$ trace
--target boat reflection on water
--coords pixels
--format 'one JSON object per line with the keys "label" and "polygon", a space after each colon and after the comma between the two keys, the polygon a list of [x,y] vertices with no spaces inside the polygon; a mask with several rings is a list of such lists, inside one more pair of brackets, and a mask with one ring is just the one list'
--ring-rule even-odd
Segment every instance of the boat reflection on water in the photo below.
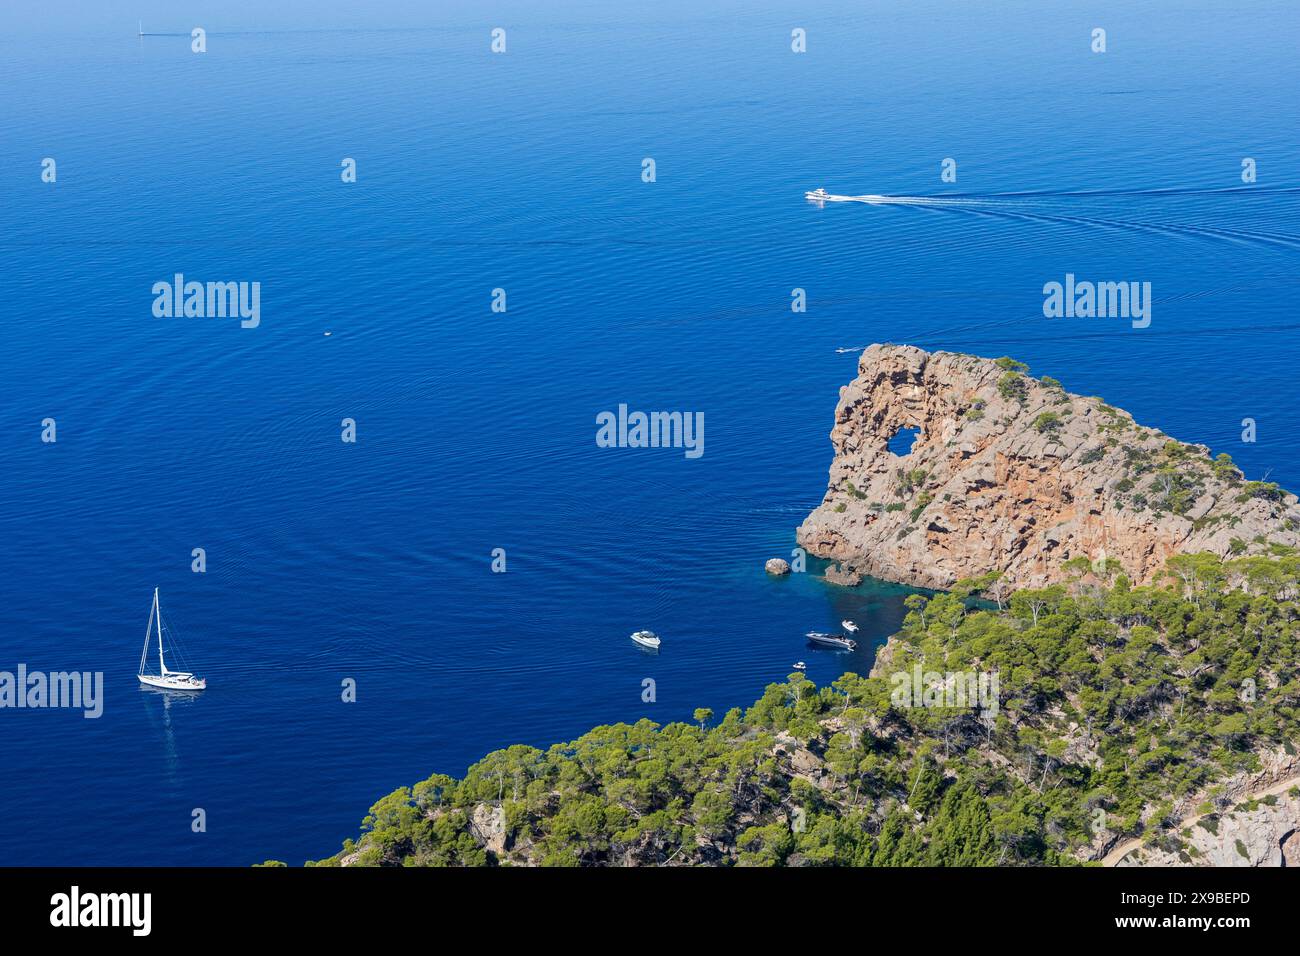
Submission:
{"label": "boat reflection on water", "polygon": [[149,722],[161,733],[162,753],[168,784],[174,788],[179,788],[183,782],[182,767],[173,719],[174,709],[194,705],[201,701],[201,696],[190,691],[179,691],[142,684],[137,684]]}

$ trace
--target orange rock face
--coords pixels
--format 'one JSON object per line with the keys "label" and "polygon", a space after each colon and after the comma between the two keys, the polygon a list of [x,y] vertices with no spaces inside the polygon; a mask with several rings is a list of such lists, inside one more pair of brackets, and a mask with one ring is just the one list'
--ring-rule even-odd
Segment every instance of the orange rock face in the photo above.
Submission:
{"label": "orange rock face", "polygon": [[[1012,363],[912,347],[874,345],[861,355],[858,378],[842,389],[831,435],[834,453],[826,496],[798,530],[798,542],[810,552],[879,578],[941,589],[960,579],[999,570],[1006,588],[1043,587],[1072,576],[1063,563],[1082,556],[1098,568],[1118,566],[1137,585],[1158,578],[1169,555],[1207,551],[1223,556],[1263,553],[1271,544],[1300,545],[1300,510],[1295,496],[1262,482],[1248,482],[1229,461],[1214,460],[1205,446],[1183,444],[1097,399],[1068,394],[1056,382],[1036,380]],[[899,457],[888,450],[889,439],[901,428],[921,429],[910,451]]]}

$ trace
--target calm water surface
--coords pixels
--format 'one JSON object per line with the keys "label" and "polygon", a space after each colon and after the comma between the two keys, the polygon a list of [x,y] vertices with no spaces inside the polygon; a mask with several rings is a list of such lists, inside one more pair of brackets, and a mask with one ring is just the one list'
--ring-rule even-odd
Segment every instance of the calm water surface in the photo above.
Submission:
{"label": "calm water surface", "polygon": [[[189,53],[189,22],[159,1],[120,14],[86,3],[0,13],[0,298],[0,425],[6,438],[0,475],[0,668],[104,671],[105,715],[88,721],[74,711],[0,711],[0,864],[294,863],[331,854],[381,794],[517,741],[544,746],[609,721],[689,719],[692,708],[746,705],[801,658],[818,684],[869,666],[875,647],[901,623],[903,587],[833,588],[807,574],[774,581],[761,572],[824,492],[836,391],[855,374],[856,349],[880,340],[1017,358],[1179,437],[1231,453],[1249,474],[1300,487],[1294,341],[1300,213],[1294,59],[1300,15],[1286,2],[1215,13],[1216,4],[857,4],[698,4],[509,6],[487,22],[469,6],[230,3],[206,19],[208,53]],[[262,326],[246,331],[229,319],[154,319],[150,287],[174,275],[262,282]],[[705,412],[705,455],[595,446],[595,414],[619,405]],[[1153,283],[1153,324],[1042,318],[1042,285],[1065,276]],[[138,689],[134,674],[154,585],[211,689],[190,701]],[[804,203],[804,189],[974,200],[879,207]],[[863,626],[856,655],[809,651],[800,635],[851,616]],[[626,636],[648,626],[665,638],[659,656],[640,654]],[[488,29],[508,27],[508,54],[488,53]],[[1260,182],[1242,189],[1241,158],[1257,159]],[[789,52],[791,26],[808,29],[809,53]],[[1090,53],[1088,32],[1106,26],[1109,52]],[[341,158],[357,159],[359,182],[339,183]],[[44,156],[58,160],[57,185],[38,180]],[[44,417],[58,420],[58,444],[38,441]],[[343,417],[358,421],[357,444],[339,442]],[[944,157],[958,160],[958,183],[939,182]],[[507,549],[508,573],[489,572],[492,549]],[[794,287],[808,290],[808,313],[788,309]],[[508,290],[508,313],[488,309],[496,287]],[[194,547],[208,554],[206,575],[189,572]],[[1245,417],[1258,421],[1258,443],[1240,442]],[[190,832],[193,808],[206,809],[208,832]],[[343,679],[356,679],[358,702],[340,703]],[[640,182],[644,157],[656,159],[658,182]],[[657,702],[641,701],[644,677],[657,681]]]}

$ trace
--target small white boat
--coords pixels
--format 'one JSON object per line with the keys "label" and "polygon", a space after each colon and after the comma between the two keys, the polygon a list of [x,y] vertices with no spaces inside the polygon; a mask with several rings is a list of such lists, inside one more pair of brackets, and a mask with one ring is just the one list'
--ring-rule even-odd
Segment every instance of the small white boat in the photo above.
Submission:
{"label": "small white boat", "polygon": [[845,619],[840,623],[846,632],[851,633],[858,632],[859,628],[853,621]]}
{"label": "small white boat", "polygon": [[646,630],[643,630],[632,633],[631,640],[641,646],[651,649],[659,649],[661,643],[661,639],[651,631]]}
{"label": "small white boat", "polygon": [[794,670],[802,672],[806,670],[806,663],[802,661],[798,661],[792,665]]}
{"label": "small white boat", "polygon": [[820,188],[805,192],[805,199],[811,201],[819,203],[834,202],[857,202],[875,205],[908,202],[907,197],[894,197],[878,194],[850,195],[830,194],[824,188]]}
{"label": "small white boat", "polygon": [[[200,691],[206,689],[206,681],[189,672],[169,670],[165,663],[163,643],[163,629],[161,618],[158,589],[156,587],[146,632],[146,637],[138,674],[138,678],[141,683],[150,686],[169,690],[188,691]],[[158,656],[160,670],[159,674],[150,674],[145,671],[155,621],[157,622]]]}

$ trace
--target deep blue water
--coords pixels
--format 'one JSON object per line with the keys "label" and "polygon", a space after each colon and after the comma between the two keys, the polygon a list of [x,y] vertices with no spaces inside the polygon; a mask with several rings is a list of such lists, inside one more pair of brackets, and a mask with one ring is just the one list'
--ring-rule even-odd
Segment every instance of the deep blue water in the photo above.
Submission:
{"label": "deep blue water", "polygon": [[[833,3],[814,13],[777,3],[457,6],[227,3],[181,12],[159,0],[109,8],[88,1],[0,11],[0,291],[6,314],[0,329],[0,668],[104,671],[107,702],[99,721],[72,711],[0,710],[0,864],[295,863],[333,853],[378,796],[516,741],[545,746],[603,722],[688,719],[694,707],[747,705],[802,657],[818,684],[869,666],[873,648],[899,625],[904,588],[875,584],[839,591],[807,575],[768,579],[761,564],[792,549],[794,529],[824,490],[836,393],[855,373],[858,346],[886,340],[1017,358],[1177,436],[1230,452],[1249,474],[1300,487],[1294,346],[1300,206],[1294,61],[1300,17],[1293,4],[1148,3]],[[1156,302],[1147,330],[1119,320],[1042,318],[1042,286],[1070,272],[1087,279],[1151,281]],[[139,690],[134,674],[154,585],[211,688],[191,701]],[[705,412],[705,453],[596,447],[595,414],[619,406]],[[179,272],[195,279],[262,282],[261,323],[152,316],[152,284]],[[812,187],[975,202],[813,207],[801,195]],[[848,657],[806,649],[800,634],[847,617],[861,622],[861,651]],[[637,651],[626,635],[647,626],[665,638],[657,658]],[[489,53],[491,27],[507,27],[507,54]],[[188,30],[208,29],[208,53],[190,53]],[[794,26],[808,29],[808,53],[789,52]],[[358,183],[340,183],[341,158],[357,159]],[[189,572],[193,547],[207,549],[207,574]],[[1241,184],[1242,158],[1258,161],[1258,183]],[[40,182],[43,157],[57,159],[58,183]],[[342,418],[358,421],[358,443],[340,442]],[[58,443],[39,441],[43,418],[57,419]],[[1108,30],[1106,54],[1088,49],[1095,26]],[[808,312],[789,311],[793,288],[807,289]],[[944,158],[958,160],[958,182],[939,181]],[[508,573],[491,573],[492,549],[506,549]],[[207,810],[208,832],[190,832],[194,807]],[[641,182],[642,158],[657,160],[657,183]],[[343,679],[357,680],[358,702],[340,702]],[[1245,417],[1258,421],[1258,442],[1240,441]],[[508,312],[490,311],[496,287],[507,290]],[[641,701],[644,677],[657,681],[657,701]]]}

